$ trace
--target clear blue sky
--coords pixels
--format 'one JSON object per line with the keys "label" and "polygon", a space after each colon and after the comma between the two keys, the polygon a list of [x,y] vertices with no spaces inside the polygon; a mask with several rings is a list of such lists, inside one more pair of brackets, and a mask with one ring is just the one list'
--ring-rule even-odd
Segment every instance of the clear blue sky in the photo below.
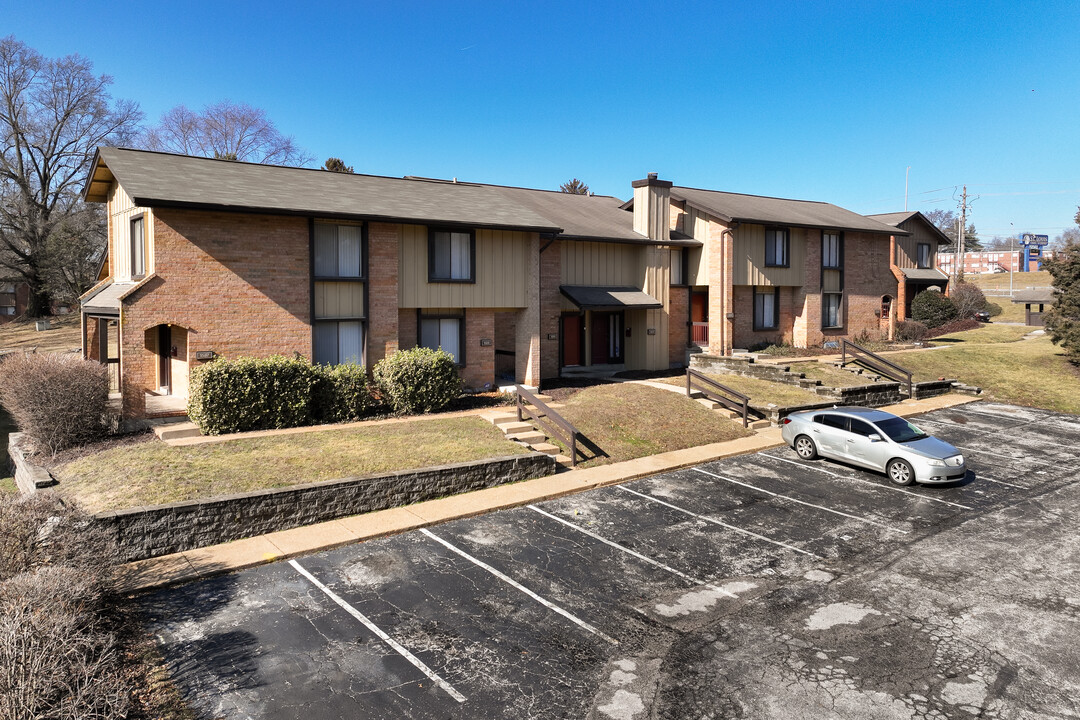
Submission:
{"label": "clear blue sky", "polygon": [[966,184],[974,199],[971,219],[983,237],[1026,231],[1056,234],[1072,224],[1080,199],[1080,2],[1055,2],[648,2],[228,2],[68,2],[0,0],[0,35],[12,34],[48,56],[81,53],[114,78],[113,95],[138,101],[150,121],[177,103],[196,108],[227,98],[263,107],[282,130],[319,159],[338,155],[359,172],[396,176],[409,174],[553,189],[576,176],[598,193],[629,197],[631,181],[653,171],[680,185],[831,202],[864,214],[904,209],[905,170],[910,166],[909,209],[956,209],[953,187]]}

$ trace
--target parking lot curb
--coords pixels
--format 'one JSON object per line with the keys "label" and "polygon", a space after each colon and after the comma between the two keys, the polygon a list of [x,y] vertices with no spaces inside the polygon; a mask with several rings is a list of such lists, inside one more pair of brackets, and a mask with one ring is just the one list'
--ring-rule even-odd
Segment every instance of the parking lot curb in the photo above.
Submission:
{"label": "parking lot curb", "polygon": [[[618,463],[587,468],[432,500],[406,506],[349,517],[126,564],[119,568],[116,589],[124,594],[177,584],[386,536],[426,527],[451,520],[470,517],[501,509],[517,507],[739,455],[754,453],[783,445],[778,427],[771,427],[744,438],[648,456]],[[911,416],[977,401],[978,398],[950,394],[905,402],[881,409],[903,416]]]}

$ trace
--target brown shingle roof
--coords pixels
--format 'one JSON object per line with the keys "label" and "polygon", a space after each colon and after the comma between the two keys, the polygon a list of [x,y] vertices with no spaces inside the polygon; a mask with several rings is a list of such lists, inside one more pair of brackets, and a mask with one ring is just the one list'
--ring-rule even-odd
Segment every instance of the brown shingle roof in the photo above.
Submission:
{"label": "brown shingle roof", "polygon": [[908,235],[906,231],[895,228],[845,209],[825,202],[797,200],[733,193],[676,186],[671,189],[671,196],[678,200],[683,200],[710,213],[723,220],[742,222],[856,231],[889,235]]}

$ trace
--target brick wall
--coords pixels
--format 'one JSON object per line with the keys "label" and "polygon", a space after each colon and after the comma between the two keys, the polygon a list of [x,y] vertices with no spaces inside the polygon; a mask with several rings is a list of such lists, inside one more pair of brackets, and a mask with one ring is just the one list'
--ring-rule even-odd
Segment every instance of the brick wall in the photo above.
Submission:
{"label": "brick wall", "polygon": [[[461,370],[461,377],[466,388],[479,389],[494,380],[494,310],[482,308],[468,308],[465,312],[465,341],[464,350],[466,365]],[[489,345],[481,346],[481,338],[492,341]]]}
{"label": "brick wall", "polygon": [[558,379],[561,360],[559,356],[560,341],[561,295],[559,289],[561,281],[561,244],[557,240],[544,250],[539,256],[540,282],[540,331],[541,337],[540,378],[545,379]]}
{"label": "brick wall", "polygon": [[403,350],[413,348],[418,345],[418,317],[417,310],[412,308],[403,308],[398,310],[398,347]]}
{"label": "brick wall", "polygon": [[[876,338],[881,333],[881,322],[879,318],[882,297],[886,295],[896,298],[898,294],[898,284],[890,266],[890,242],[888,236],[856,233],[845,233],[845,271],[844,275],[846,308],[846,320],[845,333],[850,339],[866,331]],[[887,332],[887,316],[884,326]]]}
{"label": "brick wall", "polygon": [[153,353],[158,324],[169,323],[186,329],[189,356],[201,350],[212,350],[225,357],[299,354],[310,359],[311,349],[308,221],[304,218],[168,209],[159,209],[154,212],[155,267],[160,270],[129,296],[124,304],[121,320],[122,387],[125,418],[142,416],[145,410],[144,391],[156,386],[157,358]]}
{"label": "brick wall", "polygon": [[[399,257],[399,244],[400,226],[386,223],[370,223],[368,227],[368,315],[367,366],[372,368],[380,360],[398,350],[400,341],[398,299]],[[415,316],[413,322],[415,334]]]}
{"label": "brick wall", "polygon": [[689,340],[689,288],[683,287],[670,287],[669,292],[669,363],[675,365],[684,365],[686,361],[686,352]]}

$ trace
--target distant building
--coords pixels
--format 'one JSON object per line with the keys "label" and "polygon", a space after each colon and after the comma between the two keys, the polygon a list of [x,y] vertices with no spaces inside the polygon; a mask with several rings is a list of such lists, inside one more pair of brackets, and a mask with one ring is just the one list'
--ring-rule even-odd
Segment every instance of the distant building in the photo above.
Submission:
{"label": "distant building", "polygon": [[29,287],[25,282],[20,283],[0,281],[0,324],[4,324],[25,313],[29,298]]}
{"label": "distant building", "polygon": [[[1025,260],[1025,253],[1022,248],[1011,251],[966,252],[963,270],[967,274],[982,274],[1013,271],[1020,272],[1041,270],[1044,261],[1053,257],[1054,251],[1043,250],[1041,255],[1033,255]],[[938,265],[941,270],[950,276],[954,274],[956,263],[956,253],[940,253],[938,257]],[[1033,246],[1028,252],[1035,252],[1039,249]]]}

